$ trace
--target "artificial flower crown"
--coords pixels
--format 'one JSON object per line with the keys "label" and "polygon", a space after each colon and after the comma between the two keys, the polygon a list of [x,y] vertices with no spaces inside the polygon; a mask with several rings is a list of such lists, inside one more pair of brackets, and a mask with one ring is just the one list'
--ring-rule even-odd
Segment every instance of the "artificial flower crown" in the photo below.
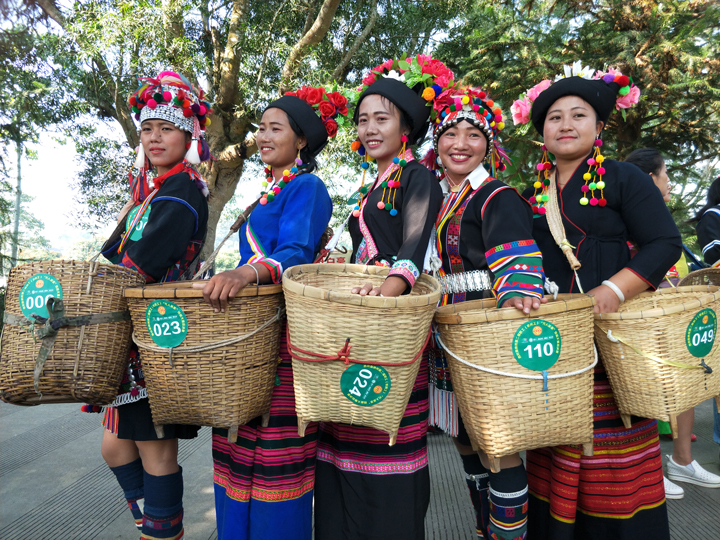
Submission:
{"label": "artificial flower crown", "polygon": [[592,69],[588,66],[583,67],[581,61],[576,61],[570,66],[564,64],[564,72],[556,76],[554,80],[546,79],[526,91],[512,104],[511,109],[514,125],[525,125],[530,121],[533,104],[538,98],[541,93],[551,87],[554,83],[566,78],[577,77],[588,80],[601,80],[607,84],[615,83],[620,86],[615,103],[615,108],[620,111],[625,119],[625,110],[633,106],[639,102],[640,90],[633,82],[631,77],[626,76],[614,68],[609,68],[607,73]]}
{"label": "artificial flower crown", "polygon": [[419,83],[423,83],[422,97],[431,108],[430,121],[434,124],[439,113],[444,107],[444,101],[440,101],[455,87],[455,76],[452,70],[446,67],[444,63],[424,54],[408,57],[404,55],[398,59],[389,59],[374,68],[362,80],[362,85],[357,88],[357,97],[361,96],[372,84],[383,78],[396,79],[412,89]]}
{"label": "artificial flower crown", "polygon": [[297,91],[291,92],[287,92],[283,95],[295,96],[307,103],[318,115],[321,119],[327,132],[328,137],[335,137],[338,131],[338,127],[347,124],[348,100],[344,95],[336,91],[328,91],[322,87],[316,87],[302,86]]}

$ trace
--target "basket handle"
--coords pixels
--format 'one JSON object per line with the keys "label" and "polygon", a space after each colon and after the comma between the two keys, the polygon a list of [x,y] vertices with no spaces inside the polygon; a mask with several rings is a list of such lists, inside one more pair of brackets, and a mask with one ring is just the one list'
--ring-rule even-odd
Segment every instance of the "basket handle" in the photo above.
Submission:
{"label": "basket handle", "polygon": [[712,368],[705,363],[704,359],[701,359],[700,364],[695,365],[669,360],[663,359],[657,356],[645,352],[639,349],[625,339],[613,333],[612,330],[603,328],[600,325],[596,324],[597,328],[605,332],[609,340],[614,343],[621,343],[629,347],[642,357],[647,358],[661,364],[684,369],[703,369],[707,375],[713,372]]}
{"label": "basket handle", "polygon": [[557,186],[556,184],[557,170],[556,168],[549,177],[550,183],[548,187],[548,200],[546,204],[546,215],[549,228],[554,240],[566,257],[574,273],[578,287],[581,293],[584,293],[576,270],[581,269],[581,264],[572,250],[576,247],[571,245],[567,239],[557,199]]}

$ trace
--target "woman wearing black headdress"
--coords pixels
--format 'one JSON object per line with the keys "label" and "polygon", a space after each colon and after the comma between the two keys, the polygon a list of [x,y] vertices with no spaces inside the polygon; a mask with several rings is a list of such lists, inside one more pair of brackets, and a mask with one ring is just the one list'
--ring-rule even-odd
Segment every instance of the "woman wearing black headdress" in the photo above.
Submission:
{"label": "woman wearing black headdress", "polygon": [[[660,193],[650,178],[633,165],[606,159],[601,152],[600,134],[614,108],[627,108],[638,101],[639,91],[628,78],[617,72],[592,76],[594,71],[574,65],[574,72],[552,84],[548,80],[527,92],[527,96],[512,105],[516,123],[531,120],[544,139],[546,153],[537,169],[546,175],[524,194],[533,205],[535,215],[533,235],[542,252],[546,276],[558,285],[560,292],[577,292],[581,288],[596,297],[596,313],[616,312],[621,302],[649,288],[654,290],[681,254],[681,238]],[[534,539],[668,539],[669,535],[657,421],[633,417],[630,429],[623,425],[602,361],[595,368],[594,397],[594,456],[583,456],[581,447],[565,446],[527,451],[527,467],[530,495],[528,537]],[[548,224],[547,212],[556,212],[564,227],[565,239],[555,239]],[[583,265],[574,273],[559,243]],[[638,253],[632,258],[626,241],[631,238],[637,243]],[[555,166],[547,160],[547,152],[555,157]],[[557,206],[547,203],[556,197]]]}

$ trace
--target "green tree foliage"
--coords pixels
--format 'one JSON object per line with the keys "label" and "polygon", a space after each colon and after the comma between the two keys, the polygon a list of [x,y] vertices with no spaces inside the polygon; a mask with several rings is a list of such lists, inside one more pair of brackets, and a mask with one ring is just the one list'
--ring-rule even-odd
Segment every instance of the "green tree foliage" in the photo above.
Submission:
{"label": "green tree foliage", "polygon": [[693,235],[692,229],[684,223],[693,209],[702,204],[708,184],[719,172],[711,166],[720,152],[720,3],[707,1],[591,0],[562,0],[520,1],[480,0],[450,32],[449,37],[438,49],[438,55],[469,82],[485,87],[502,106],[508,125],[504,133],[504,144],[511,150],[514,164],[502,178],[522,188],[529,183],[540,155],[541,137],[533,130],[512,126],[510,106],[519,95],[542,80],[562,72],[562,65],[578,60],[594,69],[613,67],[632,77],[642,91],[640,103],[628,112],[626,122],[618,112],[613,114],[604,133],[605,153],[615,159],[622,159],[636,148],[655,147],[667,158],[669,174],[676,185],[671,210],[684,235]]}
{"label": "green tree foliage", "polygon": [[207,251],[213,244],[222,209],[235,192],[247,159],[257,160],[254,133],[262,109],[283,90],[303,84],[330,84],[334,81],[348,88],[358,85],[361,72],[403,52],[416,53],[427,51],[456,15],[469,7],[471,0],[97,0],[76,3],[70,8],[53,0],[34,0],[31,16],[37,16],[38,8],[47,19],[47,31],[60,39],[62,55],[54,60],[68,99],[81,103],[100,118],[109,120],[124,140],[122,146],[102,140],[89,130],[79,136],[81,154],[87,165],[80,178],[79,197],[104,219],[120,206],[130,149],[138,144],[136,128],[124,102],[137,85],[138,76],[153,75],[163,69],[175,69],[204,86],[214,104],[207,135],[215,161],[200,168],[211,189]]}

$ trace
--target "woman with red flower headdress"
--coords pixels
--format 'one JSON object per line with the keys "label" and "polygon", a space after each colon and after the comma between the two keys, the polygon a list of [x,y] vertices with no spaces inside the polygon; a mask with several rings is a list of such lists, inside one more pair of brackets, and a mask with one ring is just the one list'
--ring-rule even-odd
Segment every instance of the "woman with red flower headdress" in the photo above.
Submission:
{"label": "woman with red flower headdress", "polygon": [[[349,220],[349,230],[353,243],[352,263],[386,266],[390,268],[388,276],[380,288],[360,283],[351,292],[357,294],[396,296],[409,293],[422,270],[434,220],[442,200],[441,190],[434,175],[415,160],[408,146],[424,139],[434,99],[446,89],[434,84],[433,75],[424,76],[423,70],[429,65],[427,59],[388,60],[363,79],[354,113],[359,138],[353,148],[377,161],[378,176],[370,186],[363,185],[359,191],[360,199]],[[322,422],[316,473],[315,536],[316,540],[408,539],[424,539],[424,521],[430,494],[426,439],[428,406],[427,395],[427,363],[422,361],[394,446],[388,446],[389,434],[372,428],[328,422]],[[452,81],[453,73],[443,66],[448,87]],[[366,171],[369,165],[366,158],[362,166]]]}
{"label": "woman with red flower headdress", "polygon": [[[679,232],[653,180],[633,165],[604,158],[600,135],[613,109],[623,110],[638,102],[640,92],[630,78],[611,69],[609,73],[598,73],[578,63],[565,67],[565,76],[533,89],[511,107],[521,124],[530,120],[544,139],[543,161],[537,166],[538,180],[525,194],[535,213],[533,236],[542,252],[546,276],[564,293],[584,290],[596,297],[595,313],[615,313],[622,302],[650,288],[654,290],[680,256],[682,246]],[[595,369],[593,405],[594,427],[593,456],[584,456],[580,447],[564,446],[527,451],[527,468],[530,496],[528,536],[533,539],[669,539],[669,531],[657,424],[655,420],[632,417],[630,427],[624,426],[601,358]],[[632,238],[639,249],[632,259],[627,240]]]}
{"label": "woman with red flower headdress", "polygon": [[[130,174],[132,199],[127,206],[128,211],[116,233],[102,248],[102,254],[110,261],[138,271],[148,283],[178,280],[183,273],[192,271],[204,242],[208,215],[206,183],[192,166],[210,158],[209,149],[203,137],[210,106],[204,99],[203,92],[178,73],[163,71],[155,78],[144,78],[140,87],[129,99],[129,105],[139,123],[140,144],[134,168],[139,174]],[[177,463],[178,438],[188,439],[197,436],[198,426],[164,425],[164,437],[157,436],[151,417],[138,349],[132,347],[129,365],[116,400],[105,409],[102,455],[119,482],[143,539],[179,539],[184,535],[182,498],[183,490],[182,470]],[[151,191],[147,175],[154,168],[156,173]],[[139,504],[144,498],[144,510]]]}
{"label": "woman with red flower headdress", "polygon": [[[280,283],[284,268],[313,262],[332,213],[332,202],[323,181],[313,173],[316,166],[315,160],[348,112],[343,95],[320,88],[303,87],[270,103],[263,113],[256,136],[257,144],[267,175],[259,203],[240,230],[240,263],[236,269],[215,275],[203,289],[204,299],[218,311],[223,311],[241,289],[251,283]],[[278,378],[272,394],[269,421],[264,427],[259,417],[239,427],[236,443],[227,442],[227,429],[213,429],[213,451],[216,519],[219,540],[310,540],[312,536],[312,510],[318,424],[310,424],[302,437],[298,435],[292,367],[283,328],[279,353]]]}

